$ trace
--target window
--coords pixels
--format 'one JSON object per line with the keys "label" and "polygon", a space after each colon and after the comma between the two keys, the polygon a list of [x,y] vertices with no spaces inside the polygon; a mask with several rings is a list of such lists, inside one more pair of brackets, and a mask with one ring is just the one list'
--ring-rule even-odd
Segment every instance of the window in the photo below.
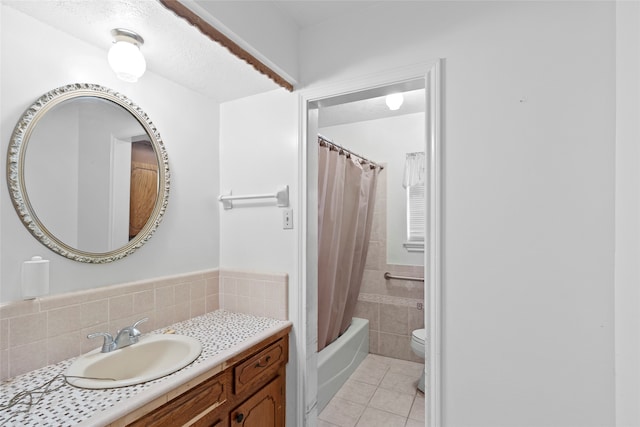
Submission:
{"label": "window", "polygon": [[408,153],[405,165],[405,176],[403,185],[406,189],[407,210],[407,240],[403,245],[408,252],[424,252],[426,226],[425,185],[425,157],[422,151],[417,153]]}
{"label": "window", "polygon": [[407,240],[403,246],[410,252],[424,252],[424,240],[426,223],[425,212],[425,183],[410,186],[406,189],[407,207]]}

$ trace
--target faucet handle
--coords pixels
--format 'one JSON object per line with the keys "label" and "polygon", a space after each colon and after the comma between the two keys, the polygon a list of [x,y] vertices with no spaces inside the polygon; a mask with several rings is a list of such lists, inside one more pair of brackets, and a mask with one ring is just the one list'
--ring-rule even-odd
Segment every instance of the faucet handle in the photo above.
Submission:
{"label": "faucet handle", "polygon": [[137,321],[131,326],[127,328],[125,328],[129,330],[129,338],[132,344],[137,342],[140,335],[142,335],[140,331],[137,328],[138,325],[145,322],[149,320],[149,319],[150,318],[146,317]]}
{"label": "faucet handle", "polygon": [[148,316],[143,318],[135,322],[131,327],[134,331],[136,329],[138,325],[145,322],[149,320]]}
{"label": "faucet handle", "polygon": [[115,349],[116,343],[115,343],[111,334],[107,332],[98,332],[87,335],[87,339],[91,339],[102,336],[104,339],[101,351],[104,353],[109,352]]}
{"label": "faucet handle", "polygon": [[137,321],[130,327],[132,337],[133,336],[137,336],[141,335],[141,333],[137,328],[138,325],[145,322],[149,320],[148,316]]}

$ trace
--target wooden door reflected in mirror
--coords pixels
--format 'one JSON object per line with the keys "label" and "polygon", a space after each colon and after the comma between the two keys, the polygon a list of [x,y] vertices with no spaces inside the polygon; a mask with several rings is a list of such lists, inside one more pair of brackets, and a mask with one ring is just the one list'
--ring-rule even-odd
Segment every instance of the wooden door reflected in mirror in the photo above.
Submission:
{"label": "wooden door reflected in mirror", "polygon": [[153,210],[156,201],[158,190],[158,166],[155,154],[150,141],[142,140],[132,142],[131,161],[130,207],[129,232],[129,238],[133,240],[146,224]]}

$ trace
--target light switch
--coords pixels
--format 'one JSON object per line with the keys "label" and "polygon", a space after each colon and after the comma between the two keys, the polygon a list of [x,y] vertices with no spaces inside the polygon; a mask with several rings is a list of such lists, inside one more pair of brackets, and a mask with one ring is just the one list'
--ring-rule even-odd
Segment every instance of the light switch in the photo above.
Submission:
{"label": "light switch", "polygon": [[289,208],[287,209],[283,209],[283,229],[293,229],[293,209]]}

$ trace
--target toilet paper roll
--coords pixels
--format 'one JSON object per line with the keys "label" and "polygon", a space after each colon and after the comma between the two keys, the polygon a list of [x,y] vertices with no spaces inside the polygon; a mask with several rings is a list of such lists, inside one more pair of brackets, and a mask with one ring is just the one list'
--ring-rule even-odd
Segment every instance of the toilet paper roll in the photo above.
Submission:
{"label": "toilet paper roll", "polygon": [[38,256],[33,256],[30,261],[23,262],[22,271],[22,291],[23,299],[33,299],[39,296],[47,295],[49,292],[49,260],[45,260]]}

